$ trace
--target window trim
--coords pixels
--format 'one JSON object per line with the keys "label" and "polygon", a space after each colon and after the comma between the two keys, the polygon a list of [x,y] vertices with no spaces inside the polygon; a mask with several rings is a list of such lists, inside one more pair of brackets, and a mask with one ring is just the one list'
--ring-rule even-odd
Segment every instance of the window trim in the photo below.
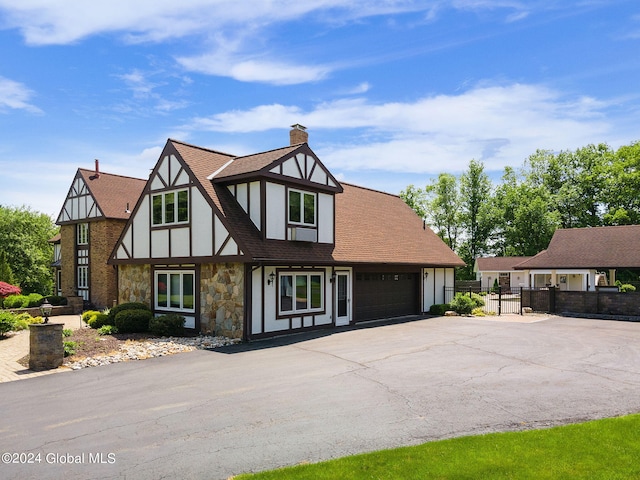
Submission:
{"label": "window trim", "polygon": [[[190,214],[190,188],[182,188],[174,190],[164,191],[156,193],[152,192],[149,194],[150,198],[151,227],[159,227],[175,225],[184,225],[189,223],[191,215]],[[179,220],[179,195],[182,191],[187,193],[187,201],[186,210],[187,216],[186,220]],[[166,210],[167,202],[166,200],[168,195],[174,195],[173,212],[174,221],[166,221]],[[157,197],[161,197],[161,222],[157,223],[155,221],[155,212],[154,199]]]}
{"label": "window trim", "polygon": [[[177,312],[195,313],[196,309],[198,291],[196,291],[196,271],[189,269],[159,269],[154,271],[154,310]],[[174,275],[179,273],[180,277],[180,307],[170,307],[171,289],[170,275]],[[193,293],[192,308],[184,308],[184,294],[183,290],[184,282],[183,278],[185,274],[192,275],[192,291]],[[158,301],[159,287],[159,275],[163,275],[163,274],[168,276],[166,286],[167,292],[168,306],[160,305]]]}
{"label": "window trim", "polygon": [[[317,210],[318,212],[318,197],[317,193],[298,189],[296,188],[287,188],[287,218],[288,224],[292,225],[310,227],[317,227],[318,219]],[[300,221],[295,221],[291,219],[291,194],[292,192],[300,194]],[[309,195],[313,197],[314,201],[313,206],[313,212],[314,218],[313,223],[304,222],[305,218],[304,196]]]}
{"label": "window trim", "polygon": [[77,223],[76,230],[76,245],[89,245],[89,225],[87,222]]}
{"label": "window trim", "polygon": [[[277,270],[276,299],[277,318],[287,318],[311,315],[320,315],[326,313],[326,271],[317,269],[309,270]],[[298,276],[307,278],[307,294],[306,298],[308,307],[303,309],[296,308],[296,304],[295,297],[292,297],[292,310],[282,310],[282,297],[281,293],[282,277],[292,276],[292,281],[291,285],[294,290],[296,289],[296,279]],[[311,307],[312,286],[311,277],[316,276],[320,277],[320,307],[315,308]]]}

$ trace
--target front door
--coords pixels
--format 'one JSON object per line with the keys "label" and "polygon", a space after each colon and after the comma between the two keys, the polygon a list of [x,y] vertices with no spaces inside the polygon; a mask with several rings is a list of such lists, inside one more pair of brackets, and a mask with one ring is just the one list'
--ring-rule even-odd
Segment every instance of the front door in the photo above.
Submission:
{"label": "front door", "polygon": [[336,272],[336,317],[335,326],[344,326],[349,324],[351,320],[351,289],[350,272]]}

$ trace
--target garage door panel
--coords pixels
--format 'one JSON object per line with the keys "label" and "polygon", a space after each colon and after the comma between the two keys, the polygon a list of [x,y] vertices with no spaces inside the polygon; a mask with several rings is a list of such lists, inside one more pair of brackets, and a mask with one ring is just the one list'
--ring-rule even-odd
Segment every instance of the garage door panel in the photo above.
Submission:
{"label": "garage door panel", "polygon": [[356,273],[356,278],[354,286],[355,318],[356,322],[414,314],[418,313],[418,282],[419,274],[413,273]]}

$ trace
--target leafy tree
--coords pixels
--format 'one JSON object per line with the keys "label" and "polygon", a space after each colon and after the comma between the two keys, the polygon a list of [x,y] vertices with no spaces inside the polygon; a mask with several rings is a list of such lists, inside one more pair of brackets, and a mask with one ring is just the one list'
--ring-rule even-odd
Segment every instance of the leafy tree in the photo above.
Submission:
{"label": "leafy tree", "polygon": [[39,293],[46,296],[51,293],[53,282],[50,266],[54,249],[47,241],[57,233],[57,229],[49,216],[31,210],[25,207],[16,208],[0,206],[0,256],[4,255],[16,282],[22,289],[24,293]]}
{"label": "leafy tree", "polygon": [[415,187],[412,183],[406,189],[401,191],[399,195],[408,206],[409,206],[423,219],[427,217],[426,204],[426,197],[425,192],[423,189]]}
{"label": "leafy tree", "polygon": [[640,224],[640,197],[638,193],[640,189],[640,140],[630,145],[620,147],[616,152],[609,169],[605,182],[606,212],[603,216],[604,224],[611,225]]}
{"label": "leafy tree", "polygon": [[460,230],[460,197],[456,177],[450,174],[445,173],[441,173],[436,180],[426,187],[425,192],[427,199],[426,203],[427,211],[427,219],[435,230],[436,234],[442,238],[452,250],[456,251],[458,246],[458,238]]}
{"label": "leafy tree", "polygon": [[460,222],[465,235],[465,239],[458,252],[468,266],[461,270],[463,278],[473,278],[473,266],[476,258],[486,253],[488,249],[488,244],[494,227],[494,209],[491,194],[492,185],[488,176],[484,171],[484,164],[475,160],[471,160],[468,169],[460,178],[460,203],[461,207]]}
{"label": "leafy tree", "polygon": [[14,284],[15,280],[12,269],[8,263],[6,253],[3,249],[0,253],[0,281],[9,284]]}

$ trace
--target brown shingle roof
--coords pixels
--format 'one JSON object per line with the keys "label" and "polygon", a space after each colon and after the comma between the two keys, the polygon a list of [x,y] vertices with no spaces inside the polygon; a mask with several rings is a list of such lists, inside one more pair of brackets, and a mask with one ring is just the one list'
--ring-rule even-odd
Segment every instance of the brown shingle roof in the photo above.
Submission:
{"label": "brown shingle roof", "polygon": [[216,179],[226,178],[260,171],[264,169],[268,171],[268,167],[278,160],[299,148],[303,144],[298,144],[255,154],[239,157],[235,157],[233,162],[215,176]]}
{"label": "brown shingle roof", "polygon": [[[234,156],[170,140],[172,144],[220,210],[248,258],[254,261],[287,262],[303,262],[311,264],[356,263],[379,263],[434,266],[464,266],[464,262],[429,228],[424,229],[422,220],[397,196],[352,185],[344,185],[344,191],[335,195],[336,209],[336,245],[276,240],[263,240],[259,232],[225,186],[212,183],[207,177],[227,163]],[[232,175],[257,171],[287,155],[301,145],[293,146],[245,157],[256,161],[243,165],[243,169],[232,170]],[[224,170],[232,167],[236,161]]]}
{"label": "brown shingle roof", "polygon": [[105,218],[116,219],[128,219],[131,214],[126,212],[127,204],[129,205],[129,210],[133,210],[146,184],[146,180],[101,172],[99,176],[95,177],[95,170],[78,169],[78,173],[82,177],[102,212]]}
{"label": "brown shingle roof", "polygon": [[480,257],[476,259],[477,269],[479,271],[500,272],[500,271],[504,272],[513,270],[515,266],[522,262],[531,258],[530,256],[514,256],[512,257]]}
{"label": "brown shingle roof", "polygon": [[627,226],[595,227],[589,228],[563,229],[556,230],[547,249],[528,260],[519,264],[517,268],[524,269],[557,268],[640,268],[640,225],[629,225]]}

